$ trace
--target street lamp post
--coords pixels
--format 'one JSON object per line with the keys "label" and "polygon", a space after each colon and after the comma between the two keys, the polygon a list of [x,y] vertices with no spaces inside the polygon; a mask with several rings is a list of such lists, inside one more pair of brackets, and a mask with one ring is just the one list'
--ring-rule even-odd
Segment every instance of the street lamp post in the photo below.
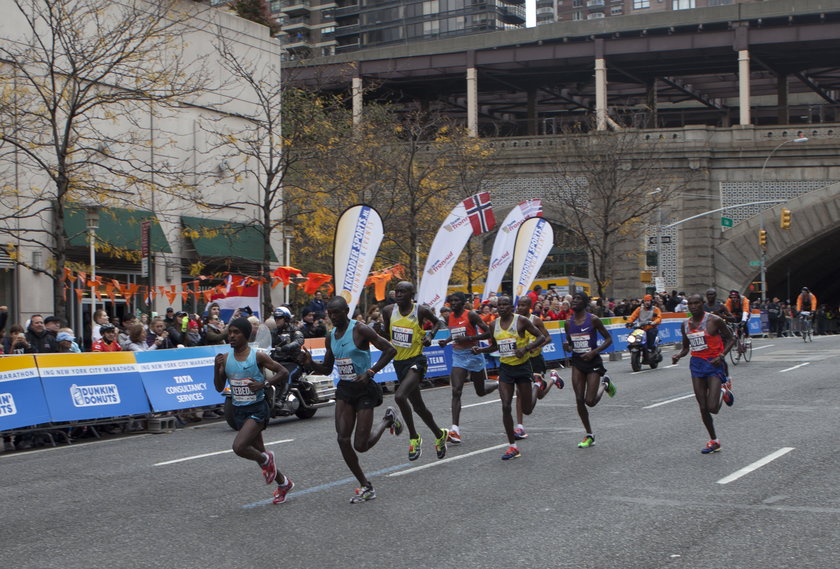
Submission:
{"label": "street lamp post", "polygon": [[[657,206],[657,219],[655,251],[657,263],[656,274],[660,279],[663,275],[662,269],[661,248],[661,233],[662,227],[661,206],[661,202]],[[662,192],[662,188],[658,187],[653,191],[647,193],[648,197]]]}
{"label": "street lamp post", "polygon": [[[96,272],[95,245],[96,231],[99,225],[99,206],[90,206],[86,208],[86,225],[88,232],[90,251],[91,281],[94,283],[91,288],[91,332],[95,323],[94,317],[96,304],[95,302]],[[91,342],[93,340],[91,335]]]}
{"label": "street lamp post", "polygon": [[[768,162],[776,151],[786,144],[791,143],[803,143],[808,141],[808,137],[797,137],[799,138],[785,140],[772,149],[765,160],[762,167],[761,174],[761,187],[763,196],[767,196],[766,187],[766,182],[765,173]],[[761,300],[763,304],[766,300],[766,245],[761,245],[762,250],[761,254],[760,265]],[[764,231],[765,227],[764,222],[764,210],[762,209],[760,213],[760,231]]]}

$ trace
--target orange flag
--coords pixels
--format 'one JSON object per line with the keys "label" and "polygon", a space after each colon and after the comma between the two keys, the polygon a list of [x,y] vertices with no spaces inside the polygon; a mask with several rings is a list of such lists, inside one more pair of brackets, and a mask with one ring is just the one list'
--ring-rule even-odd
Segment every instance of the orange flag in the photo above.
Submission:
{"label": "orange flag", "polygon": [[283,266],[276,268],[271,275],[281,280],[285,284],[283,285],[288,285],[291,281],[292,276],[301,274],[301,271],[299,269],[289,266]]}
{"label": "orange flag", "polygon": [[332,276],[328,274],[312,273],[307,273],[307,279],[301,286],[305,293],[311,295],[317,291],[319,287],[332,279]]}
{"label": "orange flag", "polygon": [[86,272],[81,271],[77,271],[78,278],[79,278],[82,283],[83,283],[87,280],[87,276]]}
{"label": "orange flag", "polygon": [[175,292],[166,291],[165,294],[168,300],[170,305],[174,303],[176,296],[177,298],[177,293]]}
{"label": "orange flag", "polygon": [[78,302],[81,302],[83,298],[85,291],[86,290],[82,288],[78,288],[74,290],[78,299]]}

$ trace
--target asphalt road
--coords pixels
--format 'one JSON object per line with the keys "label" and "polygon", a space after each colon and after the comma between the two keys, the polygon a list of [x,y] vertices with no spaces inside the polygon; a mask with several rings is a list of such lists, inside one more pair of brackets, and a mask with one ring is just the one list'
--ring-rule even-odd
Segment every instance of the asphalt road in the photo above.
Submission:
{"label": "asphalt road", "polygon": [[[0,512],[4,566],[11,568],[332,568],[648,568],[825,568],[838,566],[840,514],[837,371],[840,360],[840,337],[819,337],[807,345],[797,339],[756,340],[753,361],[733,368],[735,407],[722,409],[717,421],[723,451],[709,456],[699,453],[708,439],[691,395],[688,363],[630,374],[629,360],[607,362],[619,392],[591,411],[598,445],[586,450],[575,447],[583,435],[570,388],[549,393],[526,422],[531,437],[521,442],[522,458],[500,461],[505,444],[497,395],[479,399],[467,385],[462,416],[463,443],[437,461],[430,432],[423,426],[424,454],[417,462],[407,462],[407,437],[386,437],[361,459],[379,494],[375,501],[349,505],[356,483],[342,462],[335,440],[331,409],[321,410],[313,419],[275,421],[265,433],[282,469],[297,483],[286,504],[275,506],[257,468],[229,452],[234,433],[221,421],[183,429],[171,434],[144,434],[41,450],[0,454],[3,489]],[[449,426],[449,388],[426,389],[422,394],[442,426]]]}

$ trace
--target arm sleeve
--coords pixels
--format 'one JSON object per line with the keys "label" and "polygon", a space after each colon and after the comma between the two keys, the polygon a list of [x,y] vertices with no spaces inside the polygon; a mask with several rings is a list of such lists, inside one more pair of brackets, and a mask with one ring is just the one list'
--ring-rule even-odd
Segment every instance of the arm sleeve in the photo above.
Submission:
{"label": "arm sleeve", "polygon": [[661,323],[662,319],[662,314],[661,310],[657,307],[655,307],[654,312],[654,316],[652,320],[652,324],[656,326],[657,326]]}
{"label": "arm sleeve", "polygon": [[749,318],[750,314],[750,307],[749,300],[743,297],[742,302],[742,309],[743,307],[742,320],[743,322],[747,322]]}
{"label": "arm sleeve", "polygon": [[638,319],[640,312],[640,308],[636,308],[633,312],[628,318],[628,322],[631,323]]}

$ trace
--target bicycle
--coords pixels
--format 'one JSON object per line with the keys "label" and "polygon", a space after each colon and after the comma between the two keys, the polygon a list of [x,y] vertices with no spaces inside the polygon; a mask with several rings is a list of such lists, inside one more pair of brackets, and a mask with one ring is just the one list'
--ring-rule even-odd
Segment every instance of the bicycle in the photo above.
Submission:
{"label": "bicycle", "polygon": [[800,311],[799,315],[801,335],[804,342],[813,342],[812,331],[812,324],[811,315],[810,311]]}
{"label": "bicycle", "polygon": [[736,343],[732,350],[729,351],[730,360],[733,365],[737,365],[742,357],[747,362],[751,362],[752,350],[752,346],[751,339],[746,337],[743,333],[742,327],[736,323],[727,323],[727,325],[736,339]]}

